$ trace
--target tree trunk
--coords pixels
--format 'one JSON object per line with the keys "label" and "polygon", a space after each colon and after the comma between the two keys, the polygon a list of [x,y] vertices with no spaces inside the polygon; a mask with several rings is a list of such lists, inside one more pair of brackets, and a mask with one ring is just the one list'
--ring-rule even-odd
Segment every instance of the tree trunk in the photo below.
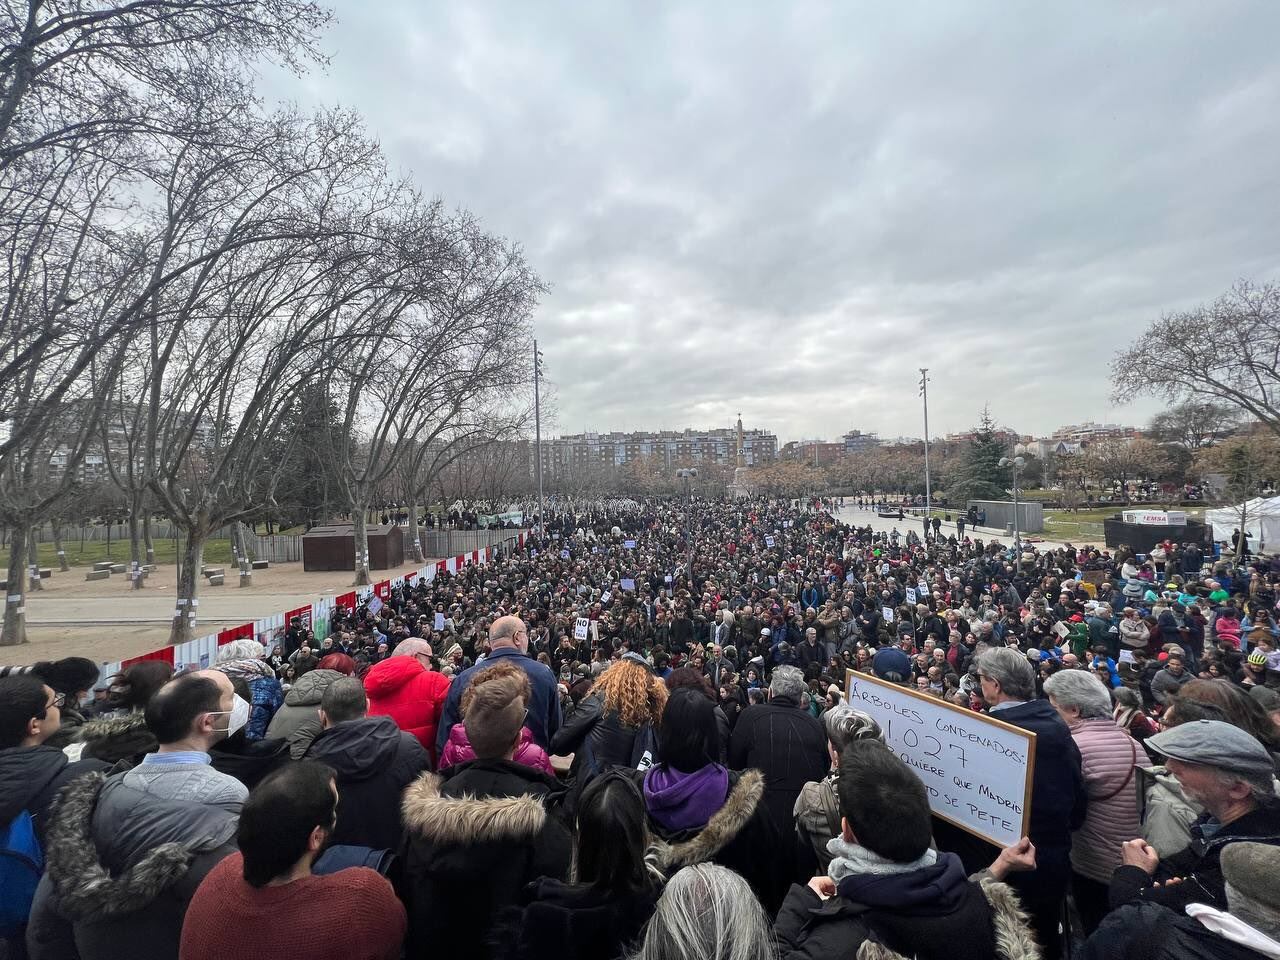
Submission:
{"label": "tree trunk", "polygon": [[31,528],[28,532],[29,589],[33,591],[38,590],[44,590],[40,575],[38,550],[39,542],[39,535],[38,525]]}
{"label": "tree trunk", "polygon": [[53,540],[59,564],[59,568],[61,572],[66,572],[70,570],[62,540],[61,520],[55,518],[52,522]]}
{"label": "tree trunk", "polygon": [[10,539],[10,550],[7,579],[8,586],[3,619],[3,627],[0,633],[0,645],[11,646],[27,643],[25,615],[25,595],[28,530],[22,527],[12,527]]}
{"label": "tree trunk", "polygon": [[143,531],[145,550],[146,564],[151,565],[155,565],[155,548],[153,539],[152,522],[150,511],[143,514]]}
{"label": "tree trunk", "polygon": [[203,550],[209,531],[204,528],[188,529],[184,547],[181,553],[181,565],[177,583],[177,597],[169,641],[170,645],[178,645],[192,639],[197,623],[198,589],[203,563]]}
{"label": "tree trunk", "polygon": [[130,546],[130,553],[128,571],[128,576],[133,590],[140,590],[145,585],[141,568],[143,555],[142,522],[140,496],[135,493],[129,506],[128,527]]}
{"label": "tree trunk", "polygon": [[352,509],[354,541],[355,586],[364,586],[372,583],[369,566],[369,559],[367,521],[368,508],[362,504]]}
{"label": "tree trunk", "polygon": [[411,502],[408,507],[408,558],[411,563],[421,564],[425,562],[422,550],[419,527],[417,506],[415,502]]}
{"label": "tree trunk", "polygon": [[237,520],[234,526],[234,541],[238,555],[239,573],[239,587],[252,587],[252,561],[249,555],[245,525]]}

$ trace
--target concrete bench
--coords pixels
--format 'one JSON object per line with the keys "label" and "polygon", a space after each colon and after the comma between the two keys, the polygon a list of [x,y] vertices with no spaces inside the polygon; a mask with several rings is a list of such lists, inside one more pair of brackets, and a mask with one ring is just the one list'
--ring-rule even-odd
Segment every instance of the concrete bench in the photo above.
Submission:
{"label": "concrete bench", "polygon": [[225,576],[221,573],[208,576],[208,586],[220,586],[224,584]]}
{"label": "concrete bench", "polygon": [[115,565],[114,561],[101,561],[93,563],[93,570],[96,571],[110,570]]}
{"label": "concrete bench", "polygon": [[123,574],[127,572],[128,568],[126,564],[121,563],[117,564],[112,564],[109,569],[112,574]]}
{"label": "concrete bench", "polygon": [[86,573],[85,581],[92,581],[109,579],[111,575],[110,569],[96,569]]}
{"label": "concrete bench", "polygon": [[264,570],[269,568],[269,560],[256,560],[252,562],[252,570]]}
{"label": "concrete bench", "polygon": [[204,567],[201,574],[208,577],[225,575],[225,568],[221,567]]}
{"label": "concrete bench", "polygon": [[39,569],[39,579],[47,579],[51,578],[53,572],[51,568],[43,568]]}
{"label": "concrete bench", "polygon": [[145,564],[141,566],[141,570],[145,573],[150,573],[155,572],[157,568],[157,564]]}

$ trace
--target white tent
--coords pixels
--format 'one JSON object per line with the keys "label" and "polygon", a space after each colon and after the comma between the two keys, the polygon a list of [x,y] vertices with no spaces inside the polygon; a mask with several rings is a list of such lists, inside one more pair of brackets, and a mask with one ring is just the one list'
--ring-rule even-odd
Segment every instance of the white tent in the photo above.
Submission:
{"label": "white tent", "polygon": [[1245,521],[1245,527],[1251,537],[1250,548],[1255,551],[1265,549],[1271,551],[1280,548],[1280,497],[1255,498],[1245,503],[1206,511],[1205,522],[1212,525],[1214,540],[1230,543],[1233,531],[1240,528],[1242,516]]}

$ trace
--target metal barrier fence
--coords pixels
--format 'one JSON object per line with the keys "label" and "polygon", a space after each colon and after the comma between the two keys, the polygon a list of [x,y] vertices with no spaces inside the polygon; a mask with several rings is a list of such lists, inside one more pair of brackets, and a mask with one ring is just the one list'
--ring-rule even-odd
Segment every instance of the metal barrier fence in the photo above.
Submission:
{"label": "metal barrier fence", "polygon": [[527,531],[520,529],[456,530],[421,529],[419,533],[424,555],[429,558],[437,558],[463,555],[514,539]]}
{"label": "metal barrier fence", "polygon": [[252,557],[257,560],[266,560],[272,563],[302,562],[303,557],[302,535],[282,535],[262,536],[246,533],[245,537],[247,549]]}

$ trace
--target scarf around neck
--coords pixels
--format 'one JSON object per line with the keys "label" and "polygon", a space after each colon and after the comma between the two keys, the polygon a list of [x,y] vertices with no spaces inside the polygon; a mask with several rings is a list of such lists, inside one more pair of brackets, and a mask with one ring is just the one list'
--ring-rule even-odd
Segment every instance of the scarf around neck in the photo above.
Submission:
{"label": "scarf around neck", "polygon": [[937,851],[928,848],[920,858],[912,862],[902,863],[887,859],[857,844],[848,843],[839,835],[828,841],[827,850],[833,857],[827,875],[838,883],[847,876],[864,875],[882,876],[908,873],[934,865],[937,861]]}

